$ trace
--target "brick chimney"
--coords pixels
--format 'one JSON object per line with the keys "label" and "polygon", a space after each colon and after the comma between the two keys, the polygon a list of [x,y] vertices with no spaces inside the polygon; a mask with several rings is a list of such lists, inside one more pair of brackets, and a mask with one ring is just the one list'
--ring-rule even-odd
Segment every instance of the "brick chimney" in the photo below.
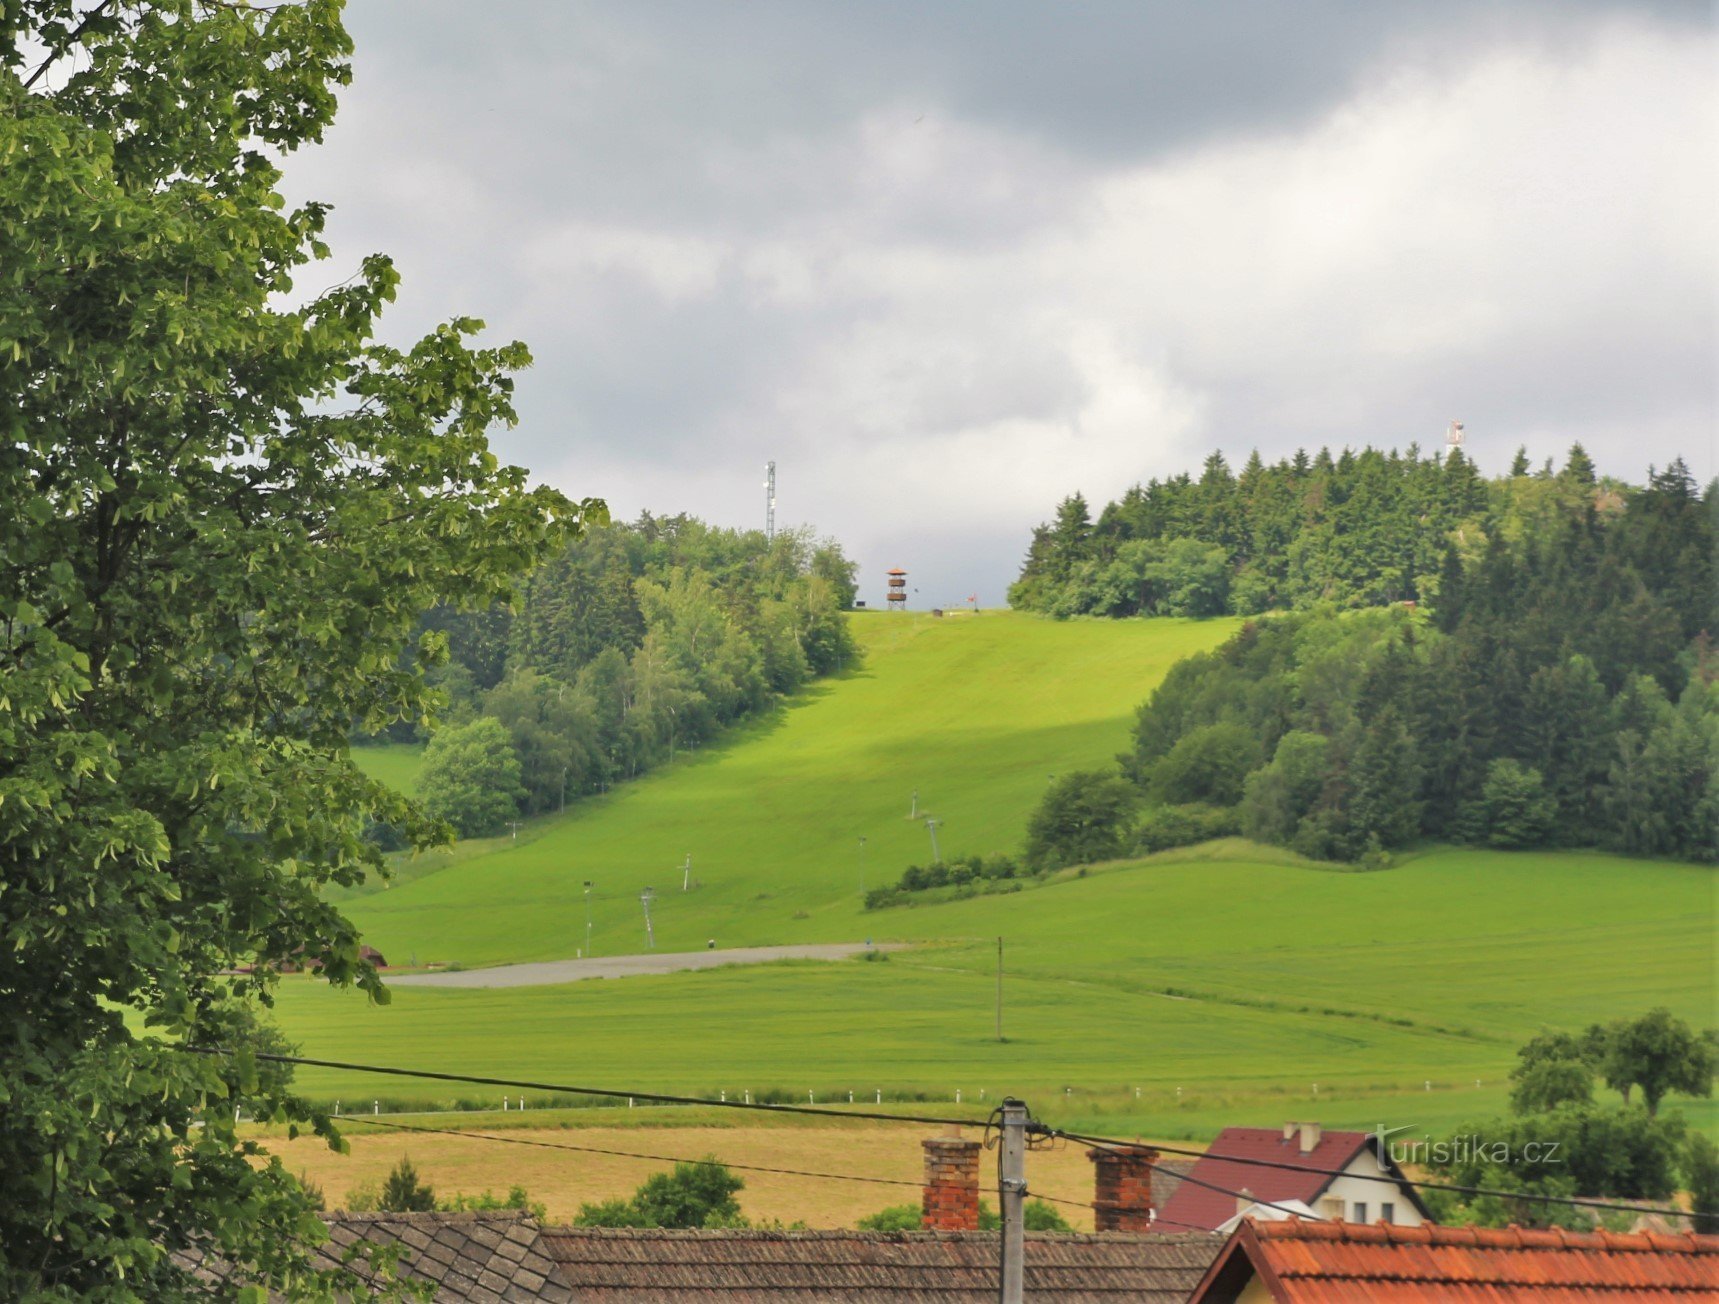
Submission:
{"label": "brick chimney", "polygon": [[1299,1126],[1299,1150],[1301,1154],[1311,1153],[1320,1143],[1322,1135],[1322,1126],[1316,1122],[1301,1122]]}
{"label": "brick chimney", "polygon": [[1156,1150],[1139,1145],[1089,1150],[1086,1155],[1095,1166],[1095,1197],[1093,1203],[1096,1230],[1100,1232],[1144,1232],[1149,1229],[1152,1217],[1151,1169],[1160,1156]]}
{"label": "brick chimney", "polygon": [[948,1135],[922,1140],[925,1168],[922,1226],[926,1229],[944,1231],[977,1231],[979,1222],[979,1168],[982,1146],[979,1141],[961,1137],[959,1128],[951,1128]]}

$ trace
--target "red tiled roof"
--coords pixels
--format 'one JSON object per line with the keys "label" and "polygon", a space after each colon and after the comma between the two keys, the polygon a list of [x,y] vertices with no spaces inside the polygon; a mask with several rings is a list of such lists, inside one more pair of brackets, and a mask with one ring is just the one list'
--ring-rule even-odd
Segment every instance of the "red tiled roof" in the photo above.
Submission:
{"label": "red tiled roof", "polygon": [[1535,1304],[1585,1304],[1613,1299],[1626,1304],[1689,1304],[1696,1300],[1719,1300],[1719,1236],[1655,1233],[1573,1233],[1560,1230],[1486,1229],[1425,1224],[1415,1227],[1301,1221],[1267,1222],[1244,1222],[1192,1298],[1195,1304],[1232,1299],[1251,1269],[1265,1284],[1276,1304],[1363,1301],[1373,1304],[1503,1304],[1528,1300]]}
{"label": "red tiled roof", "polygon": [[[1191,1177],[1231,1191],[1247,1190],[1256,1201],[1271,1203],[1294,1199],[1313,1207],[1317,1196],[1333,1179],[1327,1173],[1290,1171],[1241,1161],[1262,1160],[1314,1169],[1340,1170],[1346,1167],[1369,1141],[1371,1133],[1326,1130],[1313,1150],[1303,1155],[1297,1137],[1285,1140],[1280,1129],[1230,1127],[1223,1130],[1191,1171]],[[1198,1228],[1215,1229],[1237,1214],[1236,1197],[1184,1181],[1158,1213],[1170,1229]]]}

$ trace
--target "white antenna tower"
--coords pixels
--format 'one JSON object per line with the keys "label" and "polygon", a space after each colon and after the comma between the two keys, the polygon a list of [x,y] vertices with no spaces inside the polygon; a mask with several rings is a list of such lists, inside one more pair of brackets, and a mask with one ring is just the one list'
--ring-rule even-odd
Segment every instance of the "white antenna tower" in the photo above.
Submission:
{"label": "white antenna tower", "polygon": [[1452,419],[1447,427],[1446,440],[1447,447],[1454,450],[1462,447],[1464,440],[1464,424],[1460,420]]}
{"label": "white antenna tower", "polygon": [[776,464],[773,460],[767,462],[766,471],[767,478],[764,484],[766,491],[766,531],[767,541],[773,541],[775,529],[776,491]]}

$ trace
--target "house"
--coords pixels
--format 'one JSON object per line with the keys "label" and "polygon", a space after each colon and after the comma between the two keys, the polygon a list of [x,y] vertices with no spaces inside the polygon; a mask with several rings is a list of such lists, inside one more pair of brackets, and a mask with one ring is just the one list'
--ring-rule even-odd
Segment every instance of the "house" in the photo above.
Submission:
{"label": "house", "polygon": [[1320,1218],[1366,1224],[1381,1220],[1394,1225],[1417,1226],[1430,1216],[1418,1195],[1374,1133],[1323,1130],[1318,1123],[1289,1123],[1281,1129],[1226,1127],[1188,1173],[1194,1180],[1181,1182],[1159,1211],[1157,1226],[1168,1232],[1217,1230],[1255,1203],[1308,1207]]}
{"label": "house", "polygon": [[1529,1300],[1537,1304],[1681,1304],[1719,1299],[1719,1237],[1682,1233],[1572,1233],[1559,1230],[1486,1229],[1425,1224],[1413,1227],[1290,1220],[1270,1223],[1243,1222],[1195,1290],[1189,1304],[1322,1304],[1364,1300],[1372,1304],[1499,1304]]}

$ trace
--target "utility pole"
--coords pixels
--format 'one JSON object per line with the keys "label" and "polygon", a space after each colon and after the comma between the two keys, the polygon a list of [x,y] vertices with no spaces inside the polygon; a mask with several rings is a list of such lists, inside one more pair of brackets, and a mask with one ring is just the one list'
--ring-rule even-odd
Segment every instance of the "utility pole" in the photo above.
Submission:
{"label": "utility pole", "polygon": [[928,816],[925,821],[930,837],[933,854],[933,864],[940,863],[941,859],[937,841],[936,831],[942,822],[936,818]]}
{"label": "utility pole", "polygon": [[1002,1103],[999,1199],[1002,1220],[1000,1301],[1004,1304],[1022,1304],[1024,1288],[1024,1203],[1027,1190],[1025,1175],[1026,1133],[1029,1114],[1024,1103],[1010,1096]]}
{"label": "utility pole", "polygon": [[996,1038],[999,1043],[1004,1042],[1003,1027],[1003,972],[1004,940],[1000,935],[997,940],[996,997]]}
{"label": "utility pole", "polygon": [[583,884],[585,904],[585,941],[584,954],[588,959],[591,955],[592,925],[591,900],[591,893],[593,885],[592,880],[585,880]]}
{"label": "utility pole", "polygon": [[918,816],[918,802],[919,794],[916,787],[912,792],[910,813],[909,819],[916,819]]}
{"label": "utility pole", "polygon": [[521,826],[521,821],[518,820],[508,821],[512,832],[512,841],[516,843],[518,830]]}
{"label": "utility pole", "polygon": [[867,844],[867,839],[864,835],[858,838],[859,850],[860,894],[863,900],[866,894],[866,873],[865,856]]}
{"label": "utility pole", "polygon": [[639,896],[643,906],[645,924],[647,932],[647,941],[648,949],[654,949],[654,933],[650,911],[650,906],[654,896],[653,888],[646,886]]}
{"label": "utility pole", "polygon": [[690,883],[690,870],[692,859],[691,854],[687,853],[683,867],[683,892],[689,891]]}

